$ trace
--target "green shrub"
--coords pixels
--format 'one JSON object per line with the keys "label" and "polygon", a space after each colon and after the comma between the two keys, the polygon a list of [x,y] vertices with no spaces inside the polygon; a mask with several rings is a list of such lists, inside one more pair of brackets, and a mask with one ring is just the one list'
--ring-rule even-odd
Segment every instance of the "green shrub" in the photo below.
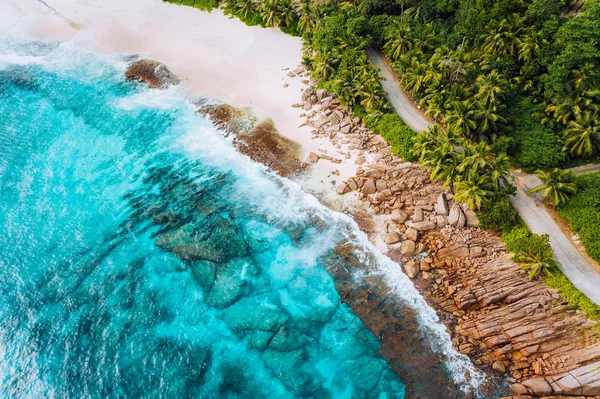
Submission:
{"label": "green shrub", "polygon": [[518,227],[511,230],[502,232],[502,239],[508,251],[515,254],[515,261],[519,261],[519,256],[526,256],[532,253],[538,254],[550,248],[549,237],[547,234],[542,235],[534,234],[525,227]]}
{"label": "green shrub", "polygon": [[569,202],[558,209],[560,216],[567,220],[572,230],[579,234],[582,242],[591,257],[600,262],[600,174],[591,174],[576,176],[575,180],[578,190],[573,196]]}
{"label": "green shrub", "polygon": [[510,202],[508,196],[504,194],[498,196],[483,206],[478,214],[478,218],[480,222],[480,226],[487,229],[494,230],[500,229],[504,231],[508,231],[510,230],[519,223],[518,213],[517,212]]}
{"label": "green shrub", "polygon": [[405,161],[416,161],[416,158],[411,151],[413,147],[413,139],[416,134],[411,128],[404,124],[398,115],[394,113],[386,114],[378,120],[373,130],[378,131],[391,147],[392,153]]}
{"label": "green shrub", "polygon": [[562,144],[559,138],[552,129],[542,125],[538,117],[533,115],[541,110],[532,104],[531,100],[527,98],[521,100],[509,109],[509,113],[513,116],[514,126],[508,134],[514,141],[511,146],[509,153],[515,160],[518,165],[529,172],[539,169],[548,169],[559,166],[566,160],[566,156],[562,149]]}
{"label": "green shrub", "polygon": [[205,11],[210,11],[214,9],[218,8],[219,4],[218,5],[218,0],[162,0],[170,3],[182,5],[189,6]]}
{"label": "green shrub", "polygon": [[558,270],[547,276],[544,281],[550,288],[558,290],[563,299],[568,302],[568,304],[574,308],[582,310],[591,318],[598,318],[600,315],[600,307],[593,302],[586,296],[577,289],[563,273]]}

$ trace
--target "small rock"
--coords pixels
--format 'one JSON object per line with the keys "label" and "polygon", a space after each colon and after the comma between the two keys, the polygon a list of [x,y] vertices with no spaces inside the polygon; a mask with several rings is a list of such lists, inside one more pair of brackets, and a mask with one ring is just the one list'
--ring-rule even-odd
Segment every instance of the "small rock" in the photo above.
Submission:
{"label": "small rock", "polygon": [[506,368],[503,362],[497,361],[496,361],[492,363],[492,369],[501,374],[505,373],[506,369]]}
{"label": "small rock", "polygon": [[342,183],[336,187],[336,192],[341,195],[345,194],[351,191],[349,187],[344,183]]}
{"label": "small rock", "polygon": [[416,246],[415,242],[411,240],[406,240],[402,242],[401,251],[401,253],[406,256],[409,257],[413,256],[415,252]]}
{"label": "small rock", "polygon": [[399,224],[403,223],[407,220],[408,216],[408,214],[404,211],[400,209],[394,209],[391,214],[391,220],[396,223]]}
{"label": "small rock", "polygon": [[413,222],[417,223],[418,222],[422,222],[424,219],[424,213],[422,208],[418,207],[416,207],[413,214],[411,218]]}
{"label": "small rock", "polygon": [[390,232],[392,233],[387,233],[384,237],[384,242],[389,245],[392,244],[394,244],[400,242],[401,238],[399,234],[396,232]]}
{"label": "small rock", "polygon": [[313,152],[310,152],[309,156],[308,154],[308,161],[311,163],[317,163],[320,158],[319,155]]}
{"label": "small rock", "polygon": [[411,227],[405,231],[406,238],[409,240],[416,241],[418,238],[418,231],[415,229]]}
{"label": "small rock", "polygon": [[409,278],[414,279],[418,274],[420,270],[419,267],[416,262],[412,261],[410,261],[404,264],[404,268],[405,272]]}
{"label": "small rock", "polygon": [[426,231],[431,230],[435,228],[435,222],[431,221],[424,221],[416,223],[415,223],[411,226],[415,229],[419,231]]}
{"label": "small rock", "polygon": [[474,258],[485,256],[485,252],[483,248],[481,247],[477,246],[475,247],[471,247],[470,250],[470,256]]}

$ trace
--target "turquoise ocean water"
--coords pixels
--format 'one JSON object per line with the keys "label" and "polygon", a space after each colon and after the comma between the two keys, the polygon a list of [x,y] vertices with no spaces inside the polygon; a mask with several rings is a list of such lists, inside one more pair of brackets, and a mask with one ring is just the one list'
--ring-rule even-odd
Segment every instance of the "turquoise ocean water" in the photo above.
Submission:
{"label": "turquoise ocean water", "polygon": [[328,229],[319,233],[304,222],[316,206],[291,184],[264,173],[264,169],[243,157],[186,101],[171,92],[152,92],[138,84],[125,81],[121,65],[69,46],[45,42],[16,42],[5,39],[0,46],[5,52],[0,69],[0,387],[3,397],[40,397],[225,398],[356,397],[403,398],[403,384],[380,356],[376,339],[346,305],[341,304],[332,279],[317,261],[333,245],[341,232]]}
{"label": "turquoise ocean water", "polygon": [[[374,336],[339,298],[332,279],[319,261],[340,243],[354,242],[369,247],[350,219],[325,208],[291,182],[278,178],[238,153],[213,125],[196,112],[183,86],[154,91],[122,77],[126,63],[119,58],[101,57],[71,44],[0,37],[0,398],[21,398],[404,398],[404,385],[378,353],[380,346]],[[467,358],[453,352],[445,328],[394,263],[379,255],[378,272],[384,274],[400,299],[418,310],[419,320],[432,342],[432,349],[446,354],[448,371],[459,387],[469,385],[463,377],[471,366]]]}

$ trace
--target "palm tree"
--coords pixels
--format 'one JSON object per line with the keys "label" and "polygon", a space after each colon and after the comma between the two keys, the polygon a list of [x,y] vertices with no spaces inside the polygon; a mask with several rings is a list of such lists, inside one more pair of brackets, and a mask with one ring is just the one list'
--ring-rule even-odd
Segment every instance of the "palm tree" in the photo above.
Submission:
{"label": "palm tree", "polygon": [[244,18],[247,18],[249,13],[256,12],[257,7],[256,4],[253,0],[239,0],[236,4],[238,15],[243,15]]}
{"label": "palm tree", "polygon": [[456,151],[454,147],[447,142],[443,142],[424,152],[423,157],[422,166],[425,168],[430,169],[430,178],[433,180],[444,180],[444,187],[449,185],[456,180],[458,173],[458,166],[462,160],[462,155]]}
{"label": "palm tree", "polygon": [[414,37],[414,41],[413,46],[424,52],[425,52],[433,47],[433,43],[435,40],[436,34],[432,23],[428,23],[420,28],[413,37]]}
{"label": "palm tree", "polygon": [[403,26],[398,30],[389,35],[386,42],[384,46],[384,50],[390,59],[395,60],[399,59],[403,55],[413,48],[413,44],[409,37],[409,29],[407,26]]}
{"label": "palm tree", "polygon": [[600,119],[597,113],[585,112],[574,121],[570,121],[564,133],[563,139],[564,141],[565,147],[570,154],[580,157],[586,157],[591,156],[600,145]]}
{"label": "palm tree", "polygon": [[282,21],[285,26],[289,26],[294,20],[297,16],[296,10],[294,4],[292,0],[278,0],[278,8],[280,17]]}
{"label": "palm tree", "polygon": [[464,135],[464,136],[469,137],[472,131],[476,128],[477,124],[475,120],[473,107],[467,101],[458,101],[448,105],[449,109],[443,121],[447,126]]}
{"label": "palm tree", "polygon": [[486,174],[488,175],[492,185],[495,191],[498,191],[503,183],[507,185],[511,178],[510,169],[510,158],[506,154],[502,153],[492,159],[488,160],[487,169]]}
{"label": "palm tree", "polygon": [[555,168],[547,172],[542,170],[537,170],[536,174],[543,184],[530,190],[531,193],[539,192],[541,191],[544,198],[548,199],[554,206],[558,206],[567,202],[571,195],[575,193],[577,188],[575,183],[573,183],[572,172],[562,170],[558,168]]}
{"label": "palm tree", "polygon": [[600,76],[595,67],[594,64],[586,63],[579,69],[571,71],[571,78],[568,83],[573,86],[577,90],[583,93],[588,90],[591,90],[598,87]]}
{"label": "palm tree", "polygon": [[500,22],[498,28],[489,35],[484,36],[485,40],[483,46],[485,56],[490,56],[495,58],[499,58],[508,55],[515,57],[517,55],[517,51],[519,38],[523,31],[523,19],[517,14],[513,14],[512,16]]}
{"label": "palm tree", "polygon": [[503,124],[507,122],[505,118],[499,115],[496,111],[496,107],[489,107],[487,108],[479,103],[477,108],[474,112],[474,117],[478,124],[477,127],[477,131],[481,134],[488,136],[493,141],[496,137],[496,133],[498,129],[499,124]]}
{"label": "palm tree", "polygon": [[260,10],[260,14],[265,25],[269,27],[278,27],[282,22],[280,14],[280,2],[277,0],[267,0],[262,3]]}
{"label": "palm tree", "polygon": [[489,164],[489,159],[488,155],[490,151],[489,146],[483,142],[475,144],[469,143],[468,142],[463,144],[464,157],[462,163],[458,166],[458,170],[461,174],[463,180],[477,180],[480,175],[483,175],[485,170]]}
{"label": "palm tree", "polygon": [[551,247],[546,247],[539,253],[531,253],[527,255],[520,255],[518,258],[521,263],[521,267],[530,270],[529,274],[529,278],[532,280],[538,276],[543,270],[545,274],[552,275],[551,271],[556,267],[557,263],[553,255]]}
{"label": "palm tree", "polygon": [[298,23],[298,28],[301,33],[305,33],[309,32],[313,30],[315,26],[315,15],[311,4],[311,0],[303,0],[299,3],[298,10],[298,14],[300,15]]}
{"label": "palm tree", "polygon": [[454,196],[455,200],[463,203],[473,210],[479,209],[488,199],[488,197],[493,193],[488,189],[489,185],[489,181],[486,176],[481,176],[475,180],[465,180],[454,183],[454,188],[455,194]]}
{"label": "palm tree", "polygon": [[496,104],[504,99],[504,92],[508,83],[502,75],[495,70],[494,70],[487,74],[482,74],[477,77],[475,84],[477,91],[476,95],[474,96],[476,100],[480,101],[486,108]]}
{"label": "palm tree", "polygon": [[531,62],[534,58],[538,56],[540,52],[540,44],[544,44],[547,43],[537,31],[534,27],[528,29],[526,33],[518,40],[518,56],[519,60],[525,63]]}
{"label": "palm tree", "polygon": [[329,76],[335,72],[334,63],[335,55],[329,52],[324,51],[317,54],[312,63],[312,67],[314,75],[321,80],[326,81],[329,77]]}
{"label": "palm tree", "polygon": [[405,72],[402,79],[403,84],[406,89],[414,95],[419,95],[425,88],[425,79],[427,75],[428,68],[425,63],[418,63],[414,69],[410,69]]}
{"label": "palm tree", "polygon": [[571,85],[567,85],[564,93],[560,96],[554,99],[554,103],[546,108],[546,113],[552,114],[555,118],[564,125],[567,126],[570,121],[575,120],[586,111],[594,112],[598,111],[598,105],[595,104],[593,97],[595,93],[589,90],[581,93],[576,90]]}

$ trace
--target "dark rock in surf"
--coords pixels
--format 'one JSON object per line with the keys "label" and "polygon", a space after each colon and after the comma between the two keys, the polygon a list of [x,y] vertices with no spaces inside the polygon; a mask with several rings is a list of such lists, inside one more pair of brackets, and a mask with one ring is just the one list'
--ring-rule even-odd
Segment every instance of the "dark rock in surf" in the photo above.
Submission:
{"label": "dark rock in surf", "polygon": [[180,79],[174,74],[163,64],[157,61],[146,59],[142,59],[131,64],[127,69],[125,73],[126,78],[132,80],[136,80],[146,84],[151,88],[163,88],[169,85],[176,85],[180,83]]}

